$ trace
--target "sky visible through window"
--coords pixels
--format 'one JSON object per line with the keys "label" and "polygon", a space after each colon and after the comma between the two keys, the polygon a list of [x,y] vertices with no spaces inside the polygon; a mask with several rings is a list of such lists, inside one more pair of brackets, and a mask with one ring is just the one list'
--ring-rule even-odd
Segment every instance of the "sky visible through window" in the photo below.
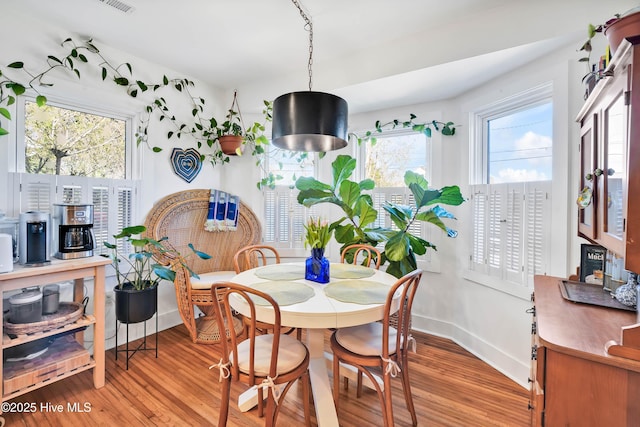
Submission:
{"label": "sky visible through window", "polygon": [[500,183],[552,180],[552,102],[543,104],[488,121],[489,180],[489,184]]}

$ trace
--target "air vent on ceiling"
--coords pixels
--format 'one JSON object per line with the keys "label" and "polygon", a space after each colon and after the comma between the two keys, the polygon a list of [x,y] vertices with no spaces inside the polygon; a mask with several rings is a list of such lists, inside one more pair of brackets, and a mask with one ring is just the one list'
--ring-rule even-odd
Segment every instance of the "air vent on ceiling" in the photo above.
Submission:
{"label": "air vent on ceiling", "polygon": [[100,2],[106,5],[114,8],[124,13],[132,13],[134,9],[134,7],[127,4],[118,0],[97,0]]}

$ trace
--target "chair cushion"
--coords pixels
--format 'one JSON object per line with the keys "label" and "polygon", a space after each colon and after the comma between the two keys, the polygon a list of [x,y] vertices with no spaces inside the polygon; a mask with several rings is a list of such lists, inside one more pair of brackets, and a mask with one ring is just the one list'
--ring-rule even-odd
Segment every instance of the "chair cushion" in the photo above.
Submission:
{"label": "chair cushion", "polygon": [[221,281],[230,281],[230,279],[236,275],[235,271],[214,271],[216,272],[211,272],[199,274],[199,279],[194,277],[190,277],[191,287],[193,289],[200,290],[204,290],[211,289],[211,285],[216,282]]}
{"label": "chair cushion", "polygon": [[[336,340],[344,348],[354,353],[367,356],[380,356],[382,353],[382,345],[383,325],[377,321],[363,325],[338,329],[335,333]],[[395,328],[389,327],[389,354],[395,354],[395,343],[397,332]]]}
{"label": "chair cushion", "polygon": [[[289,372],[296,368],[302,363],[306,356],[307,350],[304,344],[291,336],[281,334],[278,354],[277,369],[278,375]],[[255,364],[255,374],[259,376],[267,376],[269,373],[273,340],[273,334],[264,334],[256,337]],[[244,373],[249,373],[249,341],[248,339],[238,344],[238,365],[240,371]],[[230,356],[230,360],[233,360],[233,352]]]}

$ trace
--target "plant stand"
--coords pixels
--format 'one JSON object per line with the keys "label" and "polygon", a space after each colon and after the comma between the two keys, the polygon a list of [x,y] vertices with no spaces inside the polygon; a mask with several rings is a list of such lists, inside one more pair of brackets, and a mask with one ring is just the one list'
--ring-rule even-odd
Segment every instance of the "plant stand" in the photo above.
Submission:
{"label": "plant stand", "polygon": [[[155,319],[155,334],[154,332],[155,345],[153,348],[147,346],[147,320],[143,321],[143,328],[144,337],[139,345],[134,348],[129,348],[129,328],[130,322],[124,321],[120,323],[126,323],[126,342],[125,349],[118,349],[118,321],[116,318],[115,355],[115,360],[118,361],[118,353],[123,352],[126,354],[126,370],[128,370],[129,364],[129,360],[137,351],[155,351],[155,358],[158,358],[158,316],[157,309],[154,315]],[[157,306],[157,293],[156,295],[156,308]]]}

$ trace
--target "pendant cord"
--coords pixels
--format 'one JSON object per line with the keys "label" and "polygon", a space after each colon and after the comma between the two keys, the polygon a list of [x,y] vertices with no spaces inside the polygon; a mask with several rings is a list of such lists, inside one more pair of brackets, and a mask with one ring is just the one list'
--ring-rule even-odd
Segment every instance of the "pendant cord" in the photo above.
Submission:
{"label": "pendant cord", "polygon": [[309,91],[313,90],[312,89],[312,75],[313,53],[313,26],[312,22],[304,12],[302,8],[300,3],[296,0],[292,0],[293,4],[298,8],[300,14],[305,22],[305,30],[309,32],[309,55],[308,64],[309,86]]}

